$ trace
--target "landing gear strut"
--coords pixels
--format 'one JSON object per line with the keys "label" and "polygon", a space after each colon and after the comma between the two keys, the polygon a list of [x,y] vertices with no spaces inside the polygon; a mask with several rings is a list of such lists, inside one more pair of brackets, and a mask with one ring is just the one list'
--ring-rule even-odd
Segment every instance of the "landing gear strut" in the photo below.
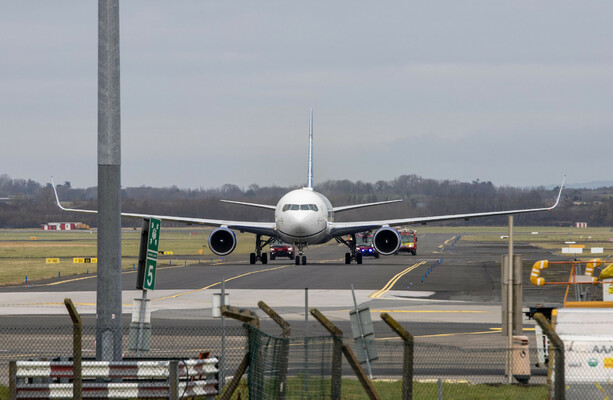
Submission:
{"label": "landing gear strut", "polygon": [[352,234],[350,240],[346,240],[341,237],[337,237],[335,238],[337,242],[345,244],[349,248],[350,252],[345,253],[345,264],[350,264],[354,259],[357,264],[362,264],[362,254],[356,251],[356,239],[355,234]]}
{"label": "landing gear strut", "polygon": [[268,260],[268,255],[266,252],[262,253],[262,248],[266,246],[272,242],[274,238],[270,237],[263,242],[260,235],[256,233],[255,253],[250,253],[250,264],[254,264],[258,261],[262,261],[262,264],[267,264]]}
{"label": "landing gear strut", "polygon": [[303,250],[303,246],[299,244],[297,245],[298,249],[298,253],[295,257],[295,265],[301,265],[299,264],[306,265],[307,265],[307,258],[304,254],[302,248]]}

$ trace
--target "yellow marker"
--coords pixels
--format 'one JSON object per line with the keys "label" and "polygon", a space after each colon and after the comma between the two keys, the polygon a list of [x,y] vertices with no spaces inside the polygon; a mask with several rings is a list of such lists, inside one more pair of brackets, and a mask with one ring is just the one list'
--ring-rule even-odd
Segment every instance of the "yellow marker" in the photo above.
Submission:
{"label": "yellow marker", "polygon": [[585,271],[585,275],[590,276],[592,276],[595,268],[600,266],[602,265],[602,261],[598,258],[594,259],[593,259],[589,262],[586,265]]}
{"label": "yellow marker", "polygon": [[46,258],[46,263],[49,264],[59,264],[60,260],[59,258]]}
{"label": "yellow marker", "polygon": [[531,273],[530,280],[531,283],[537,286],[543,286],[545,282],[544,278],[540,277],[541,270],[548,268],[549,261],[547,260],[542,260],[534,263]]}

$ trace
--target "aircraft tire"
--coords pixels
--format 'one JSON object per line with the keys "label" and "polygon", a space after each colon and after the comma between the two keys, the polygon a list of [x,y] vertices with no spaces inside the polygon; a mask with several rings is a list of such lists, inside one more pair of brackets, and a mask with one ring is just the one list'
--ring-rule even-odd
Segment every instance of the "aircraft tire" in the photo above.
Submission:
{"label": "aircraft tire", "polygon": [[363,257],[361,253],[357,253],[356,256],[356,260],[357,264],[362,264],[363,260]]}
{"label": "aircraft tire", "polygon": [[307,257],[303,255],[302,258],[302,265],[307,265]]}
{"label": "aircraft tire", "polygon": [[256,260],[256,254],[254,253],[250,253],[250,264],[255,264]]}
{"label": "aircraft tire", "polygon": [[268,253],[263,253],[261,257],[262,264],[267,264],[268,262]]}
{"label": "aircraft tire", "polygon": [[350,264],[351,262],[351,254],[349,253],[345,253],[345,264]]}
{"label": "aircraft tire", "polygon": [[300,265],[300,256],[296,256],[295,259],[295,265]]}

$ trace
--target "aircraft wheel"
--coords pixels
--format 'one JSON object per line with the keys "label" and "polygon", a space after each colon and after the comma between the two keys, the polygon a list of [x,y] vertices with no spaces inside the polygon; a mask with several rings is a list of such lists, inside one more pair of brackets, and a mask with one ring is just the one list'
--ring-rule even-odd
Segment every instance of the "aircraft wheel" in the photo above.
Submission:
{"label": "aircraft wheel", "polygon": [[363,257],[361,253],[357,253],[356,256],[356,260],[357,264],[362,264],[363,260]]}
{"label": "aircraft wheel", "polygon": [[263,253],[261,257],[262,264],[267,264],[268,260],[268,253]]}
{"label": "aircraft wheel", "polygon": [[350,264],[351,262],[351,254],[349,253],[345,253],[345,264]]}
{"label": "aircraft wheel", "polygon": [[255,264],[256,262],[256,254],[254,253],[250,253],[250,264]]}
{"label": "aircraft wheel", "polygon": [[307,265],[307,257],[303,255],[302,258],[302,265]]}
{"label": "aircraft wheel", "polygon": [[300,256],[296,256],[295,259],[295,265],[300,265]]}

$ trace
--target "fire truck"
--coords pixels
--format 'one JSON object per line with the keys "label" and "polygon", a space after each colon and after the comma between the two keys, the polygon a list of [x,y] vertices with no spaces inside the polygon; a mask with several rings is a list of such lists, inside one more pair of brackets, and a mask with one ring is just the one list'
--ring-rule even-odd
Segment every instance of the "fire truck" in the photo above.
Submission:
{"label": "fire truck", "polygon": [[415,230],[407,229],[402,229],[397,232],[400,234],[401,244],[397,252],[405,252],[410,253],[415,256],[417,252],[417,234]]}

